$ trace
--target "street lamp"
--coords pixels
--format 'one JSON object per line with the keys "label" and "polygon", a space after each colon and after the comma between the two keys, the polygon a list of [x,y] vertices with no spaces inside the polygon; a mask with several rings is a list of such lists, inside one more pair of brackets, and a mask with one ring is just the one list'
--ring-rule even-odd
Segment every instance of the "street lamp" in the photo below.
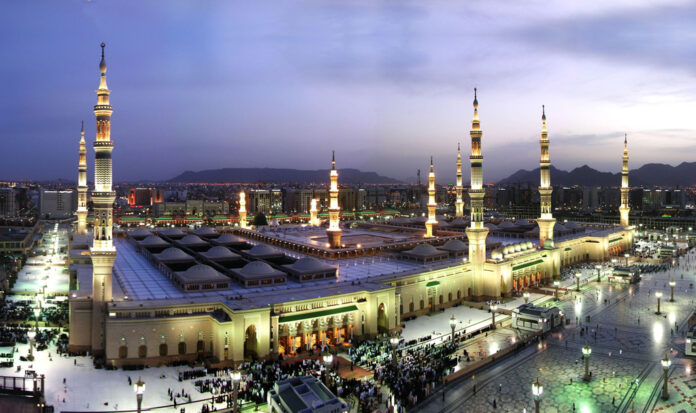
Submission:
{"label": "street lamp", "polygon": [[663,294],[661,291],[657,291],[655,294],[657,299],[657,310],[656,314],[659,315],[661,314],[660,308],[661,298]]}
{"label": "street lamp", "polygon": [[145,382],[142,381],[141,377],[139,377],[138,381],[134,383],[134,392],[136,393],[137,405],[137,412],[139,413],[141,412],[141,408],[143,395],[146,389]]}
{"label": "street lamp", "polygon": [[625,253],[624,256],[626,259],[626,266],[628,266],[628,259],[630,256],[630,254],[629,253]]}
{"label": "street lamp", "polygon": [[532,392],[534,397],[535,407],[535,412],[538,413],[540,412],[540,403],[541,397],[543,393],[543,387],[541,383],[540,384],[538,376],[536,380],[537,381],[532,384]]}
{"label": "street lamp", "polygon": [[396,335],[389,340],[390,345],[392,349],[392,363],[395,368],[397,364],[397,353],[396,351],[399,343],[399,339]]}
{"label": "street lamp", "polygon": [[233,413],[237,413],[238,409],[238,392],[239,384],[241,380],[241,372],[237,371],[233,371],[230,376],[233,386]]}
{"label": "street lamp", "polygon": [[557,301],[559,298],[559,290],[560,282],[558,281],[554,281],[553,284],[555,288],[555,297]]}
{"label": "street lamp", "polygon": [[[598,284],[600,282],[601,272],[602,266],[600,265],[596,265],[595,268],[597,271],[597,280]],[[615,260],[612,260],[612,262],[615,262]]]}
{"label": "street lamp", "polygon": [[451,341],[454,342],[454,336],[456,324],[456,319],[453,314],[449,320],[449,324],[451,328]]}
{"label": "street lamp", "polygon": [[38,330],[38,318],[40,314],[40,309],[38,308],[34,308],[33,312],[35,316],[35,328],[37,332]]}
{"label": "street lamp", "polygon": [[528,303],[530,297],[530,293],[527,291],[526,290],[523,294],[524,300],[525,300],[525,304]]}
{"label": "street lamp", "polygon": [[495,314],[498,308],[496,304],[492,304],[490,307],[491,312],[492,316],[492,324],[491,328],[492,330],[496,329],[495,316]]}
{"label": "street lamp", "polygon": [[585,345],[582,349],[582,353],[584,358],[585,364],[585,371],[584,378],[585,382],[590,380],[589,369],[589,360],[592,350],[589,346],[587,340]]}
{"label": "street lamp", "polygon": [[329,354],[327,354],[323,356],[323,360],[325,367],[325,384],[328,388],[329,369],[332,364],[333,360],[333,355]]}
{"label": "street lamp", "polygon": [[30,351],[28,359],[30,360],[34,360],[33,351],[33,346],[34,340],[36,336],[36,332],[34,331],[28,331],[27,334],[27,336],[29,340],[30,347]]}
{"label": "street lamp", "polygon": [[668,355],[666,352],[665,357],[665,358],[661,360],[661,364],[663,368],[664,373],[662,397],[663,400],[667,400],[669,398],[668,389],[668,373],[671,362],[669,358],[668,359]]}
{"label": "street lamp", "polygon": [[580,292],[580,278],[582,274],[580,272],[576,272],[578,273],[575,273],[576,281],[576,291],[579,292]]}
{"label": "street lamp", "polygon": [[677,283],[673,280],[670,280],[669,282],[670,290],[671,288],[670,302],[674,302],[674,288],[676,284]]}

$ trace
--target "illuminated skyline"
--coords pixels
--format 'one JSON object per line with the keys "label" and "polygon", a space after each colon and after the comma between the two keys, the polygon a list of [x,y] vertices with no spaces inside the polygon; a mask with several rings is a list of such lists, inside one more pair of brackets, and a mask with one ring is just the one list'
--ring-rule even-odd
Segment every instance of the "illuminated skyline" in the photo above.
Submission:
{"label": "illuminated skyline", "polygon": [[[568,169],[585,164],[600,170],[618,172],[624,132],[630,133],[634,168],[648,162],[681,163],[694,150],[696,91],[693,66],[694,6],[679,1],[652,7],[649,2],[624,1],[585,5],[574,2],[533,2],[517,5],[497,1],[453,6],[448,3],[390,3],[354,2],[338,6],[317,2],[192,5],[172,2],[165,8],[154,2],[74,2],[57,4],[50,2],[6,4],[1,18],[3,96],[0,100],[0,135],[9,154],[0,168],[0,179],[70,179],[74,176],[76,124],[90,116],[94,72],[95,47],[106,41],[111,58],[123,62],[110,76],[115,86],[112,98],[117,105],[114,162],[129,166],[116,171],[114,181],[168,179],[184,171],[229,167],[286,167],[302,169],[325,169],[325,154],[333,148],[341,154],[341,165],[401,179],[414,177],[417,169],[428,168],[422,149],[433,154],[438,165],[438,183],[455,183],[456,143],[467,138],[471,88],[478,87],[486,101],[485,123],[486,180],[495,181],[521,168],[534,170],[538,161],[538,107],[545,104],[554,133],[554,168]],[[93,125],[87,124],[87,141],[95,139]]]}

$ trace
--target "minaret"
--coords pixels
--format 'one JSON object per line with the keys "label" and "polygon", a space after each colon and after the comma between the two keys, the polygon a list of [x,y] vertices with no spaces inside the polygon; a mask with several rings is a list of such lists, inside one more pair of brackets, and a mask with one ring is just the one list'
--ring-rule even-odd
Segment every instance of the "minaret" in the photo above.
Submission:
{"label": "minaret", "polygon": [[433,227],[437,225],[436,214],[436,206],[437,206],[435,198],[436,193],[435,182],[435,176],[432,156],[431,155],[430,164],[429,180],[428,193],[428,203],[427,207],[428,211],[428,218],[425,224],[426,230],[425,238],[429,238],[433,237]]}
{"label": "minaret", "polygon": [[478,104],[476,90],[475,88],[475,96],[473,104],[474,108],[474,112],[470,134],[471,140],[471,154],[470,158],[471,170],[470,187],[469,191],[471,214],[471,219],[470,226],[466,230],[467,237],[469,242],[469,259],[472,273],[471,292],[471,296],[476,297],[480,297],[484,294],[483,287],[484,278],[483,275],[483,269],[486,258],[486,247],[485,243],[488,232],[488,228],[484,227],[483,216],[483,200],[485,195],[485,191],[483,187],[482,170],[482,164],[483,158],[481,150],[481,142],[482,132],[480,128],[480,123],[478,115]]}
{"label": "minaret", "polygon": [[341,234],[342,232],[339,225],[340,215],[340,209],[338,201],[338,195],[339,193],[337,179],[338,181],[338,173],[335,167],[335,154],[332,150],[332,168],[330,172],[330,186],[329,193],[330,197],[329,212],[329,227],[327,230],[327,234],[329,242],[331,248],[341,248]]}
{"label": "minaret", "polygon": [[91,251],[91,258],[93,267],[92,314],[92,352],[98,355],[103,354],[105,347],[105,318],[107,314],[106,306],[112,299],[112,274],[116,253],[112,238],[113,212],[113,205],[116,195],[112,188],[112,157],[113,143],[110,138],[110,120],[112,112],[112,107],[109,102],[110,91],[107,86],[106,75],[107,67],[104,56],[105,43],[101,43],[102,57],[99,67],[101,74],[99,87],[97,91],[98,101],[94,108],[97,126],[96,139],[94,143],[95,157],[95,186],[92,192],[92,198],[94,205],[94,239]]}
{"label": "minaret", "polygon": [[239,220],[240,228],[244,229],[247,228],[247,217],[246,202],[245,193],[242,189],[239,194]]}
{"label": "minaret", "polygon": [[621,204],[619,208],[620,216],[620,225],[625,227],[629,225],[629,214],[630,210],[629,201],[629,189],[628,176],[629,172],[628,163],[629,158],[628,154],[627,143],[627,135],[625,135],[622,168],[621,197]]}
{"label": "minaret", "polygon": [[78,186],[77,190],[78,194],[77,217],[78,217],[77,230],[77,234],[85,234],[86,230],[86,219],[88,214],[87,203],[87,193],[88,189],[87,184],[87,180],[86,147],[84,135],[84,121],[82,121],[81,138],[79,144],[78,182]]}
{"label": "minaret", "polygon": [[539,236],[540,244],[543,248],[546,240],[553,240],[553,229],[556,222],[552,215],[552,200],[551,202],[552,189],[550,181],[550,174],[549,143],[546,122],[545,108],[542,104],[542,127],[540,143],[541,150],[540,165],[540,183],[539,187],[540,199],[540,217],[537,221],[539,228]]}
{"label": "minaret", "polygon": [[458,142],[457,160],[456,181],[456,193],[455,214],[457,218],[463,218],[464,203],[462,197],[463,193],[462,178],[462,165],[460,147]]}
{"label": "minaret", "polygon": [[311,199],[310,216],[310,225],[313,226],[319,226],[318,213],[317,205],[318,201],[318,199],[314,198],[315,199]]}

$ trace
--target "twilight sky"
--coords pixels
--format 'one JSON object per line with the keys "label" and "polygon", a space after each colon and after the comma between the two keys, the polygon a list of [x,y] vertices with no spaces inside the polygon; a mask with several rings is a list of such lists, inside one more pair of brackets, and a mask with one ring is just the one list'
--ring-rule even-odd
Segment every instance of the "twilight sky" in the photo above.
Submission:
{"label": "twilight sky", "polygon": [[165,180],[183,171],[227,167],[287,167],[305,169],[329,168],[330,151],[335,148],[338,166],[370,170],[397,178],[415,177],[417,167],[426,170],[429,155],[434,154],[439,183],[454,182],[456,143],[460,141],[467,166],[474,86],[478,87],[483,136],[484,180],[489,183],[518,170],[538,167],[541,104],[547,107],[552,163],[563,170],[586,164],[601,170],[620,171],[623,132],[628,132],[632,168],[648,162],[677,163],[696,160],[696,6],[693,1],[599,0],[423,2],[393,1],[188,1],[32,1],[6,1],[0,7],[0,179],[76,179],[80,120],[86,120],[90,179],[93,174],[94,106],[98,84],[99,42],[106,41],[107,77],[113,106],[114,180]]}

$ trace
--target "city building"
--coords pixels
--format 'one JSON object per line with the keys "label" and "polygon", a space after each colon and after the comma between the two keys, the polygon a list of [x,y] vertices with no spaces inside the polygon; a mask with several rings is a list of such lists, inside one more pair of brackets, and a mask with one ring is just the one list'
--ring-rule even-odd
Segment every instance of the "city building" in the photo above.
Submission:
{"label": "city building", "polygon": [[163,189],[151,188],[130,188],[128,194],[128,201],[130,206],[150,206],[156,203],[160,203],[165,201],[165,192]]}
{"label": "city building", "polygon": [[52,190],[42,189],[40,193],[40,217],[48,219],[63,219],[71,217],[75,214],[77,205],[77,199],[73,190]]}

